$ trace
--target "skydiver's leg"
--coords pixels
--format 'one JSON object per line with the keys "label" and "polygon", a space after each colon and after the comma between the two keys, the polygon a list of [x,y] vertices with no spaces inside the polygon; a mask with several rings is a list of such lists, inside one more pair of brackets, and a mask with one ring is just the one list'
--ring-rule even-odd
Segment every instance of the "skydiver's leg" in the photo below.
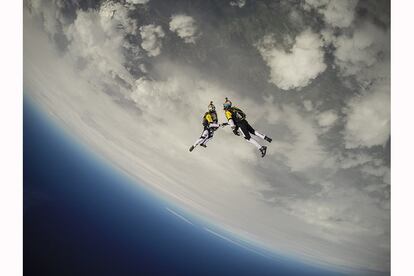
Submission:
{"label": "skydiver's leg", "polygon": [[242,134],[246,140],[250,143],[254,145],[260,150],[262,147],[256,140],[252,139],[250,133],[249,133],[247,125],[245,123],[241,123],[240,125],[239,123],[239,129]]}
{"label": "skydiver's leg", "polygon": [[212,139],[214,134],[214,130],[210,129],[208,129],[208,137],[204,140],[206,141],[204,141],[199,145],[206,147],[207,142],[211,140]]}
{"label": "skydiver's leg", "polygon": [[257,131],[256,131],[252,134],[264,140],[266,136],[267,135],[262,134]]}
{"label": "skydiver's leg", "polygon": [[205,129],[202,133],[199,139],[195,142],[193,146],[195,147],[200,144],[204,143],[209,137],[209,133],[208,129]]}
{"label": "skydiver's leg", "polygon": [[262,147],[257,141],[252,138],[248,139],[250,140],[246,140],[257,147],[258,150],[259,148],[259,151]]}
{"label": "skydiver's leg", "polygon": [[255,132],[254,134],[251,134],[266,141],[270,143],[272,142],[272,138],[269,137],[256,131]]}
{"label": "skydiver's leg", "polygon": [[213,136],[211,136],[205,140],[201,145],[206,145],[211,139],[212,141]]}
{"label": "skydiver's leg", "polygon": [[[266,154],[267,148],[266,146],[261,146],[256,140],[252,138],[250,134],[257,136],[255,134],[256,131],[249,125],[247,121],[243,120],[240,125],[240,129],[245,139],[249,142],[256,146],[259,151],[260,151],[262,159]],[[266,140],[266,135],[264,139]],[[271,140],[270,138],[270,140],[269,143]]]}
{"label": "skydiver's leg", "polygon": [[259,132],[252,128],[250,124],[246,121],[246,123],[249,133],[253,135],[269,142],[269,144],[272,140],[271,138]]}
{"label": "skydiver's leg", "polygon": [[206,147],[206,144],[213,138],[211,137],[209,138],[207,138],[204,142],[199,145],[205,147]]}

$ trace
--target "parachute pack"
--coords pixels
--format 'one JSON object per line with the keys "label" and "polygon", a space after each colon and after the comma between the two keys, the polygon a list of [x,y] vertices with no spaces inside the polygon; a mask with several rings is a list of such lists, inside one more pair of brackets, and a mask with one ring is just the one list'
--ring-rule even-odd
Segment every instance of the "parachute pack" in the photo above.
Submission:
{"label": "parachute pack", "polygon": [[240,109],[236,107],[231,107],[229,111],[231,112],[233,116],[232,116],[234,120],[239,121],[241,121],[245,119],[246,118],[246,114]]}

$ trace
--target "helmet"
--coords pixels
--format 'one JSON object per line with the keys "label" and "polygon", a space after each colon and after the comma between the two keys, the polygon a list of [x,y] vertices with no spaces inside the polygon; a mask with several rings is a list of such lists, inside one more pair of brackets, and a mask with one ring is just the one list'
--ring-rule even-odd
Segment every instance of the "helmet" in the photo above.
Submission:
{"label": "helmet", "polygon": [[225,101],[223,105],[223,108],[226,109],[230,108],[232,105],[232,103],[226,96]]}
{"label": "helmet", "polygon": [[212,100],[208,106],[208,109],[210,112],[214,112],[215,111],[215,107],[213,103],[213,102]]}

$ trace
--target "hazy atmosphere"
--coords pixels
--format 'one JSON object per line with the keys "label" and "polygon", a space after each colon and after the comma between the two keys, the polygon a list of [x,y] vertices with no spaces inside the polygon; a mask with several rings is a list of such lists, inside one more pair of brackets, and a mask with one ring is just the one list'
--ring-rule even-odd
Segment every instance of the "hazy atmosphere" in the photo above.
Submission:
{"label": "hazy atmosphere", "polygon": [[[160,195],[179,204],[184,208],[247,240],[265,245],[269,250],[332,266],[343,266],[350,269],[388,272],[390,267],[390,1],[299,0],[295,1],[210,0],[167,1],[153,0],[98,1],[24,1],[24,93],[60,123],[65,129],[108,161]],[[220,122],[226,122],[221,106],[226,96],[246,113],[248,121],[256,128],[274,138],[264,158],[260,157],[256,148],[232,133],[230,128],[219,129],[206,149],[198,148],[191,153],[187,150],[202,132],[201,118],[211,100],[216,105]]]}

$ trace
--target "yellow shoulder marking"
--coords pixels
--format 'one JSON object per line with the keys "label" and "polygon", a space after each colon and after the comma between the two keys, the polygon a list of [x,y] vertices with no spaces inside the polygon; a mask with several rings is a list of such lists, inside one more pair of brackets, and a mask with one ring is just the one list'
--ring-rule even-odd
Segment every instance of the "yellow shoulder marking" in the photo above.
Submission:
{"label": "yellow shoulder marking", "polygon": [[225,115],[227,119],[227,120],[232,119],[232,113],[231,112],[227,110],[225,113]]}
{"label": "yellow shoulder marking", "polygon": [[206,121],[207,119],[208,123],[212,123],[213,121],[212,116],[209,114],[206,115]]}

